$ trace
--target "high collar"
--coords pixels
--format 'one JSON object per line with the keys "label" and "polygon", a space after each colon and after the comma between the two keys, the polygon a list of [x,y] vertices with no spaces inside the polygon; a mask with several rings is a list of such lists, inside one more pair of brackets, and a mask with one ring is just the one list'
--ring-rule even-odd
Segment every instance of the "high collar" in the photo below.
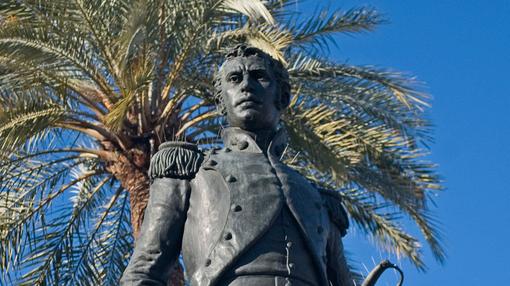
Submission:
{"label": "high collar", "polygon": [[264,146],[259,146],[256,140],[256,134],[236,127],[229,127],[222,130],[222,137],[224,142],[225,148],[241,152],[258,153],[270,154],[279,158],[282,154],[287,144],[287,135],[284,129],[280,128],[272,137],[267,139],[267,144],[261,144],[267,146],[266,151]]}

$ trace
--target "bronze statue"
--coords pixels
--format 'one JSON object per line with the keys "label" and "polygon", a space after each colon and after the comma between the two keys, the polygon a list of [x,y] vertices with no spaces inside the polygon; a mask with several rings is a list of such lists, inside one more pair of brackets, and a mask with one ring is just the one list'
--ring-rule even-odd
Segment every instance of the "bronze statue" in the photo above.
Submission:
{"label": "bronze statue", "polygon": [[268,286],[283,285],[306,286],[349,286],[353,284],[344,256],[341,238],[348,228],[348,220],[337,192],[317,189],[301,175],[281,162],[280,158],[286,146],[285,131],[279,127],[280,114],[288,106],[290,98],[289,76],[282,64],[257,48],[240,45],[229,52],[215,82],[220,110],[225,113],[230,126],[222,131],[225,148],[202,154],[194,144],[179,142],[168,142],[161,145],[151,162],[150,175],[152,180],[150,197],[140,235],[130,262],[121,280],[121,285],[166,285],[170,270],[182,252],[187,275],[192,286]]}

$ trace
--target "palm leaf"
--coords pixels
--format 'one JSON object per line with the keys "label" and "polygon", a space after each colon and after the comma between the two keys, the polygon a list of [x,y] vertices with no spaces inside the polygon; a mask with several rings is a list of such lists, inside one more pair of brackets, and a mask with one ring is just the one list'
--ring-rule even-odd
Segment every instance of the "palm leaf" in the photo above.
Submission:
{"label": "palm leaf", "polygon": [[336,43],[331,36],[336,33],[343,33],[352,34],[372,30],[377,26],[385,22],[381,15],[375,9],[371,8],[362,7],[345,11],[338,10],[331,13],[327,10],[323,10],[316,14],[318,16],[310,17],[309,20],[296,25],[290,25],[294,35],[294,39],[293,44],[305,50],[311,46],[315,49],[326,49],[329,45]]}
{"label": "palm leaf", "polygon": [[[43,223],[36,228],[36,232],[31,239],[33,250],[28,256],[24,257],[21,267],[31,268],[33,270],[23,275],[19,283],[21,285],[53,285],[61,282],[66,285],[75,275],[83,274],[84,269],[79,267],[77,269],[78,273],[66,271],[73,262],[80,264],[82,261],[81,255],[86,255],[87,244],[81,243],[85,236],[82,232],[84,228],[82,224],[86,224],[89,213],[97,208],[98,203],[101,199],[100,192],[109,178],[98,180],[94,177],[101,173],[82,170],[75,174],[75,179],[71,183],[60,188],[58,194],[72,187],[78,188],[77,194],[71,198],[72,202],[72,207],[65,207],[55,210],[55,215],[58,217],[50,223]],[[90,271],[86,273],[87,280],[83,280],[84,283],[89,279],[94,282],[94,276],[89,276]],[[76,251],[76,244],[81,251]],[[87,285],[93,285],[93,283]]]}
{"label": "palm leaf", "polygon": [[249,17],[251,21],[255,21],[260,18],[264,19],[267,23],[271,24],[275,23],[274,19],[270,11],[265,6],[262,1],[256,0],[225,0],[221,2],[224,9],[236,11]]}
{"label": "palm leaf", "polygon": [[45,135],[54,124],[64,119],[68,113],[60,106],[46,102],[34,101],[27,102],[18,102],[19,106],[7,107],[9,106],[2,106],[2,112],[0,115],[0,140],[1,138],[0,148],[1,152],[8,152],[15,149],[29,140],[32,139],[34,143],[40,140],[44,140]]}

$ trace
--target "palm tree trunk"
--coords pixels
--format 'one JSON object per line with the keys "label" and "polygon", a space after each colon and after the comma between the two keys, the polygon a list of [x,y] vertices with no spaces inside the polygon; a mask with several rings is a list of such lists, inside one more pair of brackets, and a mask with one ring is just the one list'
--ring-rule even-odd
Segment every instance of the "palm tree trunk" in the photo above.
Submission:
{"label": "palm tree trunk", "polygon": [[[135,242],[139,235],[141,225],[143,221],[143,217],[149,196],[149,179],[147,173],[143,171],[132,163],[124,156],[120,156],[117,161],[108,166],[108,170],[120,181],[123,188],[129,192],[130,196],[131,220],[133,231]],[[182,266],[178,262],[175,268],[171,275],[167,285],[172,286],[184,286],[184,276]],[[147,159],[150,157],[147,153]]]}
{"label": "palm tree trunk", "polygon": [[108,171],[114,175],[120,182],[123,188],[129,192],[130,196],[131,220],[133,231],[133,235],[135,239],[138,238],[139,232],[143,219],[143,214],[147,204],[149,195],[149,179],[147,173],[143,171],[132,163],[129,159],[122,155],[117,157],[115,162],[113,162],[107,167]]}

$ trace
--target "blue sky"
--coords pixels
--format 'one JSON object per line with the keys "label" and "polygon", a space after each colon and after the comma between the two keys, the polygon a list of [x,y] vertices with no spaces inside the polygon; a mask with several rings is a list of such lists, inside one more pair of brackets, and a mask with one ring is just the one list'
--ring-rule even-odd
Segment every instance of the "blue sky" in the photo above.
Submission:
{"label": "blue sky", "polygon": [[[434,212],[441,222],[448,256],[444,265],[437,264],[428,250],[424,252],[429,269],[425,274],[417,271],[405,260],[401,264],[406,274],[406,285],[416,286],[449,285],[477,286],[484,285],[509,285],[510,273],[509,263],[510,257],[510,195],[508,191],[510,183],[510,119],[510,79],[510,0],[483,1],[479,0],[404,1],[390,0],[333,0],[317,2],[309,1],[298,4],[297,9],[302,11],[325,4],[333,8],[351,8],[355,6],[367,5],[378,8],[391,22],[381,26],[375,32],[348,36],[337,37],[338,48],[332,50],[331,57],[339,61],[347,61],[353,64],[372,65],[410,72],[427,84],[426,91],[433,95],[432,108],[428,114],[436,126],[434,134],[437,141],[431,147],[431,160],[439,164],[439,173],[444,177],[446,190],[439,194]],[[375,262],[386,257],[354,233],[346,241],[346,247],[359,262],[371,269]],[[396,285],[396,276],[389,272],[378,285]]]}

